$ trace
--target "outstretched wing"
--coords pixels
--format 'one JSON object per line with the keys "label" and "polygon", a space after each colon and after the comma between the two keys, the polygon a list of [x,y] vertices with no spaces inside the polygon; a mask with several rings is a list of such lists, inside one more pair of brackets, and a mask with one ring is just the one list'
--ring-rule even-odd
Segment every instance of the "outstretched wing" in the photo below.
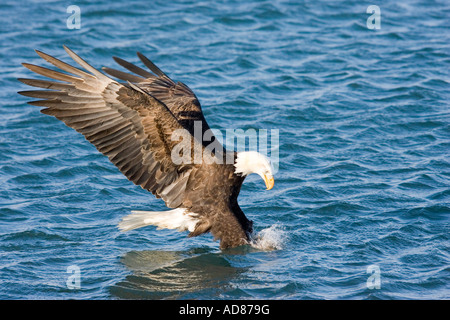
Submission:
{"label": "outstretched wing", "polygon": [[103,69],[105,72],[121,80],[127,81],[138,84],[140,88],[147,92],[165,104],[183,126],[189,130],[193,134],[194,125],[201,125],[202,134],[210,128],[206,121],[202,112],[201,106],[196,96],[190,88],[181,82],[175,82],[171,79],[152,62],[138,51],[137,55],[141,61],[151,72],[149,72],[137,66],[118,57],[113,58],[121,66],[135,74],[130,74],[118,70],[105,67]]}
{"label": "outstretched wing", "polygon": [[[18,93],[43,100],[28,102],[33,105],[47,107],[40,112],[54,116],[70,127],[81,133],[123,173],[132,182],[151,192],[157,197],[163,199],[168,207],[175,208],[181,204],[190,174],[200,169],[198,164],[175,164],[171,158],[171,151],[179,141],[172,141],[172,133],[178,129],[189,134],[178,121],[171,110],[157,98],[146,93],[134,85],[123,85],[111,79],[88,64],[68,48],[64,47],[71,58],[87,71],[83,71],[42,52],[36,51],[43,59],[69,74],[26,63],[22,64],[32,71],[49,78],[63,82],[32,79],[18,79],[25,84],[50,90],[23,91]],[[194,145],[199,143],[194,139],[190,139]]]}

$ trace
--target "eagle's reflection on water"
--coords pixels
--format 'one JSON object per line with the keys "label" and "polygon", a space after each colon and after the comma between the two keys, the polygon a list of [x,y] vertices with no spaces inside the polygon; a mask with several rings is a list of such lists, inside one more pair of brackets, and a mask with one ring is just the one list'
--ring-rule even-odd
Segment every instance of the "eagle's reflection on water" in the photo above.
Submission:
{"label": "eagle's reflection on water", "polygon": [[[209,292],[205,298],[219,298],[224,291],[234,290],[230,282],[249,268],[232,266],[226,256],[222,252],[206,248],[200,248],[187,251],[133,251],[126,253],[120,260],[132,273],[110,288],[110,293],[120,299],[189,299],[191,293],[195,293],[196,298],[202,290]],[[210,296],[216,291],[216,296]]]}

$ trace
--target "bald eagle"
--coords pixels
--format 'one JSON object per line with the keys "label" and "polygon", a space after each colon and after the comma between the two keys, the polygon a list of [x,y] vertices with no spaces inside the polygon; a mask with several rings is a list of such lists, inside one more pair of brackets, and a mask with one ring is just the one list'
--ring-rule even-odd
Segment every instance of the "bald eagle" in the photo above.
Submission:
{"label": "bald eagle", "polygon": [[[23,62],[25,68],[53,80],[17,79],[28,85],[46,89],[18,92],[25,96],[41,99],[28,104],[45,107],[41,112],[55,117],[80,133],[114,164],[130,181],[162,199],[170,210],[160,212],[150,211],[134,211],[122,219],[118,226],[120,230],[127,231],[149,225],[189,232],[190,237],[210,232],[215,239],[220,239],[220,249],[235,247],[251,243],[252,223],[239,207],[237,199],[245,176],[255,173],[262,177],[268,190],[274,186],[273,168],[268,157],[254,151],[236,152],[218,148],[208,149],[209,144],[194,136],[195,125],[199,123],[203,134],[209,129],[196,95],[182,82],[175,82],[146,57],[137,52],[139,58],[149,71],[116,57],[114,61],[134,74],[103,67],[104,72],[122,81],[116,81],[94,68],[64,45],[65,52],[84,70],[66,63],[36,49],[39,56],[65,73]],[[177,141],[171,136],[178,129],[191,137],[192,152],[182,157],[193,157],[194,149],[210,154],[214,161],[173,161],[172,157]]]}

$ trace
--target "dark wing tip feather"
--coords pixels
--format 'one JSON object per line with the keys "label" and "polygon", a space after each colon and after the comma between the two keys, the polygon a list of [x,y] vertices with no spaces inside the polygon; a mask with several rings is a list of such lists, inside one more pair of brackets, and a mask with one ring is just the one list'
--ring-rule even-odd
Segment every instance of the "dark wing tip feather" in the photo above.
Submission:
{"label": "dark wing tip feather", "polygon": [[[48,107],[49,107],[49,103],[51,104],[55,104],[55,102],[58,103],[54,100],[37,100],[33,101],[28,101],[27,104],[35,106]],[[47,109],[42,109],[41,112],[44,110],[46,110]]]}
{"label": "dark wing tip feather", "polygon": [[121,80],[133,82],[141,82],[145,80],[145,78],[135,75],[124,72],[114,69],[106,67],[102,67],[102,70],[108,74]]}
{"label": "dark wing tip feather", "polygon": [[55,91],[37,90],[27,90],[23,91],[16,92],[24,96],[36,98],[46,98],[50,96],[51,95],[61,95],[61,91]]}
{"label": "dark wing tip feather", "polygon": [[116,62],[117,63],[123,67],[136,74],[145,78],[150,78],[154,77],[154,75],[143,69],[129,62],[118,57],[114,56],[113,58]]}
{"label": "dark wing tip feather", "polygon": [[[26,96],[28,97],[27,93],[26,95],[27,91],[18,91],[17,93],[21,95]],[[20,81],[19,78],[18,80]]]}
{"label": "dark wing tip feather", "polygon": [[139,52],[137,52],[137,55],[144,65],[148,67],[152,72],[161,77],[163,76],[167,77],[167,75],[162,71],[151,61],[149,59]]}
{"label": "dark wing tip feather", "polygon": [[81,78],[75,77],[75,76],[50,69],[28,63],[22,63],[23,66],[28,69],[36,73],[52,79],[63,81],[71,83],[76,82],[81,80]]}

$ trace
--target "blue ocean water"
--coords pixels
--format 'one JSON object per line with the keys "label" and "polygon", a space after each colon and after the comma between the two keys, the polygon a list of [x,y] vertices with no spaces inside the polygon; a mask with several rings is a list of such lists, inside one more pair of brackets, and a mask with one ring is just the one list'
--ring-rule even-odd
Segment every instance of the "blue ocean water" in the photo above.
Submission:
{"label": "blue ocean water", "polygon": [[[2,82],[0,104],[0,299],[450,299],[450,256],[449,252],[450,176],[450,2],[434,0],[380,1],[380,29],[371,29],[367,26],[369,2],[352,1],[158,1],[30,1],[22,2],[3,0],[0,5],[0,71]],[[29,89],[15,79],[33,77],[20,63],[44,64],[33,50],[38,49],[70,63],[61,45],[66,44],[95,67],[116,67],[112,55],[137,63],[136,50],[145,54],[173,78],[185,82],[198,96],[210,126],[219,129],[279,129],[279,168],[272,191],[266,191],[260,178],[249,176],[238,199],[246,215],[254,221],[257,236],[275,249],[249,247],[222,252],[210,235],[187,239],[186,234],[149,227],[124,234],[117,229],[117,223],[132,210],[164,210],[164,203],[130,182],[83,137],[54,118],[39,113],[39,108],[25,104],[29,100],[15,92]],[[67,7],[75,3],[81,10],[81,29],[69,29]]]}

